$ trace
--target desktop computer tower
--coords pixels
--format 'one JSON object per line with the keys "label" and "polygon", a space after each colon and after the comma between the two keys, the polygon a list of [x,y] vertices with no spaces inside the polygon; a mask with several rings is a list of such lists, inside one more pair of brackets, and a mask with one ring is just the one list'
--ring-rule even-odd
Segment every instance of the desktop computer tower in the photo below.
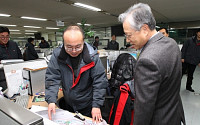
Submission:
{"label": "desktop computer tower", "polygon": [[24,68],[23,71],[23,80],[25,84],[28,84],[28,94],[32,96],[37,93],[42,92],[46,91],[45,90],[45,78],[46,68],[48,67],[43,67],[45,68],[34,69]]}

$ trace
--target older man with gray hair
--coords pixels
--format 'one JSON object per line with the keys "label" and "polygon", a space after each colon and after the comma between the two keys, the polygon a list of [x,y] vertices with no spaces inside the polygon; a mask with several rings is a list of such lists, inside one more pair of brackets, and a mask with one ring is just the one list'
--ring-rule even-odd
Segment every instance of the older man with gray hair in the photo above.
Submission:
{"label": "older man with gray hair", "polygon": [[119,17],[119,21],[123,23],[123,28],[126,35],[126,39],[132,46],[134,48],[141,51],[136,64],[135,69],[135,73],[134,77],[135,83],[135,93],[136,95],[134,105],[134,125],[181,125],[181,121],[185,122],[184,113],[180,96],[181,74],[181,53],[178,47],[176,42],[172,39],[168,37],[165,37],[160,33],[155,30],[156,22],[148,4],[138,3],[129,8],[126,12],[122,13]]}

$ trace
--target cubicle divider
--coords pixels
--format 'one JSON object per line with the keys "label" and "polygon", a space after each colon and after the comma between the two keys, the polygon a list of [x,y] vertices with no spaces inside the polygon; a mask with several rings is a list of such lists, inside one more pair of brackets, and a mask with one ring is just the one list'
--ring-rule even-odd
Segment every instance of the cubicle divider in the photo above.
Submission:
{"label": "cubicle divider", "polygon": [[98,50],[100,57],[102,57],[106,56],[107,58],[107,70],[108,72],[111,68],[111,71],[114,63],[114,62],[120,54],[124,53],[128,53],[132,55],[136,60],[137,58],[137,56],[139,51],[133,50],[125,51],[127,50]]}
{"label": "cubicle divider", "polygon": [[[24,61],[26,62],[14,63],[4,64],[3,66],[6,79],[8,88],[8,90],[6,94],[8,97],[12,97],[13,95],[18,93],[19,89],[20,86],[24,83],[23,74],[23,72],[22,74],[24,68],[35,69],[37,69],[47,67],[47,61],[46,63],[45,59],[37,59],[39,60]],[[44,74],[40,74],[40,77],[45,77],[45,72],[42,73]],[[44,82],[43,84],[45,84]],[[29,86],[30,88],[30,85]]]}
{"label": "cubicle divider", "polygon": [[[40,55],[42,56],[44,57],[45,57],[51,54],[53,50],[53,48],[35,48],[36,52],[39,54],[39,57],[41,56]],[[42,55],[41,54],[40,53],[44,54]]]}

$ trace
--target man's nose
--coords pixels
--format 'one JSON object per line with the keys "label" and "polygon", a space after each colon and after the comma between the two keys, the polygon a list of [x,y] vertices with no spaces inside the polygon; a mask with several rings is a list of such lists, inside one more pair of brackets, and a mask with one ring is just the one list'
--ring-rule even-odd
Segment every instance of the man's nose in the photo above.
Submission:
{"label": "man's nose", "polygon": [[72,48],[72,52],[76,52],[76,49],[74,48]]}
{"label": "man's nose", "polygon": [[126,42],[130,43],[128,42],[130,42],[129,38],[126,38]]}

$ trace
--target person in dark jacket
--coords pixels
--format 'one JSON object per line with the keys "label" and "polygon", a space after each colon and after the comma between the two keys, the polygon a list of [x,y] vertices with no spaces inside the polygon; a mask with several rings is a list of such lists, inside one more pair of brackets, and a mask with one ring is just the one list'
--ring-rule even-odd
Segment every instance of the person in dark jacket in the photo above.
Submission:
{"label": "person in dark jacket", "polygon": [[10,32],[8,28],[6,27],[1,27],[0,25],[0,61],[6,59],[22,59],[22,56],[21,51],[18,46],[16,42],[9,40],[10,36],[9,37],[10,33]]}
{"label": "person in dark jacket", "polygon": [[38,55],[34,47],[34,38],[28,38],[28,42],[25,46],[26,50],[25,51],[26,60],[33,60],[38,59]]}
{"label": "person in dark jacket", "polygon": [[107,48],[109,50],[119,50],[119,44],[116,40],[116,36],[114,35],[112,35],[112,40],[108,43]]}
{"label": "person in dark jacket", "polygon": [[187,75],[186,90],[193,92],[195,91],[192,88],[192,84],[193,76],[196,66],[199,65],[200,67],[200,29],[198,29],[195,36],[190,39],[189,38],[186,42],[185,41],[181,50],[182,54],[182,75],[186,73],[187,70]]}
{"label": "person in dark jacket", "polygon": [[49,48],[50,47],[48,42],[43,38],[45,37],[41,37],[41,43],[39,43],[39,48]]}
{"label": "person in dark jacket", "polygon": [[83,31],[80,26],[76,25],[70,25],[64,32],[63,36],[64,44],[54,50],[50,60],[48,66],[46,73],[45,84],[45,99],[49,105],[48,110],[49,119],[51,119],[51,112],[55,113],[55,106],[57,95],[59,88],[61,82],[63,91],[65,103],[65,109],[71,112],[75,112],[77,111],[84,115],[88,116],[92,116],[93,121],[100,122],[101,118],[102,118],[101,113],[100,107],[103,105],[106,92],[107,85],[108,83],[105,72],[105,69],[101,61],[97,52],[97,49],[93,47],[87,43],[83,41],[84,37]]}
{"label": "person in dark jacket", "polygon": [[95,46],[98,50],[99,42],[99,37],[97,36],[96,35],[95,40],[93,44],[93,46]]}

